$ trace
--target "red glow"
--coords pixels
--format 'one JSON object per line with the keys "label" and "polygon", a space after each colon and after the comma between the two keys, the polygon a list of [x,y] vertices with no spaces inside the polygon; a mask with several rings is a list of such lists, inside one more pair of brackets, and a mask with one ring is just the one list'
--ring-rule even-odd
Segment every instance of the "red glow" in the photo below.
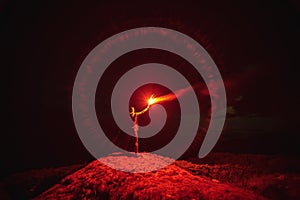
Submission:
{"label": "red glow", "polygon": [[131,107],[131,110],[130,115],[133,117],[144,113],[148,111],[149,110],[151,105],[158,103],[167,101],[171,101],[177,98],[178,98],[187,92],[193,89],[194,88],[190,86],[179,90],[178,90],[171,94],[167,94],[159,97],[155,97],[155,95],[153,94],[148,98],[146,102],[147,102],[147,106],[142,110],[138,112],[137,113],[134,107]]}

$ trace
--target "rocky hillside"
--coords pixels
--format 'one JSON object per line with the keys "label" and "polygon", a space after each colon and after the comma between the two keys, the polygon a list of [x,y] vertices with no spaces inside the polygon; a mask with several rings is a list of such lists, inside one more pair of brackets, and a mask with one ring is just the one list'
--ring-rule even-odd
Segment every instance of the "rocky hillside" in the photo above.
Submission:
{"label": "rocky hillside", "polygon": [[[263,199],[265,198],[251,191],[237,187],[233,185],[222,183],[218,179],[213,179],[203,176],[198,176],[191,173],[187,170],[180,167],[175,164],[170,165],[154,172],[140,173],[133,173],[116,170],[109,167],[96,160],[86,166],[62,179],[61,181],[39,196],[35,199]],[[112,160],[122,168],[128,168],[129,164],[138,167],[137,162],[140,156],[130,156],[121,154],[109,156],[103,159]],[[154,165],[159,165],[161,161],[157,155],[149,154],[141,165],[150,168]]]}

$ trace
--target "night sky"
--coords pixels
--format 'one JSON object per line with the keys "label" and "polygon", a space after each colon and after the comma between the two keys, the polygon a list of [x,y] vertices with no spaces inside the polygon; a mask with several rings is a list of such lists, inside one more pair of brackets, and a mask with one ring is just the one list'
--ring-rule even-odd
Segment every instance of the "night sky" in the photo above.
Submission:
{"label": "night sky", "polygon": [[[299,144],[298,116],[299,110],[299,79],[297,71],[299,64],[300,6],[293,1],[270,1],[264,3],[257,1],[240,2],[220,1],[169,3],[158,1],[135,1],[128,3],[89,1],[68,3],[64,2],[5,1],[0,3],[0,25],[2,84],[2,108],[1,153],[1,174],[33,168],[58,166],[86,162],[93,159],[81,143],[75,128],[72,115],[72,89],[77,71],[87,54],[98,44],[114,34],[133,28],[148,26],[158,26],[177,30],[197,40],[209,53],[217,65],[225,83],[229,109],[224,131],[214,151],[241,153],[280,154],[296,154]],[[141,56],[139,61],[144,61]]]}

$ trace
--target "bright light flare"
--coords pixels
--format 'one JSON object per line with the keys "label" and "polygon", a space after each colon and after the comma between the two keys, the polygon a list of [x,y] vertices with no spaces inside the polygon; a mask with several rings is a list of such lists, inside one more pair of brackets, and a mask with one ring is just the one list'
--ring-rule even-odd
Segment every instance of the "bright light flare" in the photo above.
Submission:
{"label": "bright light flare", "polygon": [[152,104],[156,103],[156,98],[154,98],[154,95],[150,95],[152,96],[148,99],[148,105],[154,105]]}
{"label": "bright light flare", "polygon": [[132,117],[140,115],[146,112],[150,109],[150,106],[156,103],[157,103],[157,98],[154,98],[154,95],[150,95],[152,96],[148,99],[147,104],[148,102],[147,106],[148,107],[146,107],[142,110],[138,112],[136,112],[134,107],[131,107],[131,111],[130,114]]}
{"label": "bright light flare", "polygon": [[147,106],[142,110],[138,112],[137,111],[136,112],[134,107],[131,107],[131,111],[130,114],[132,117],[140,115],[148,111],[149,110],[151,105],[158,103],[167,101],[171,101],[181,96],[187,92],[193,89],[193,87],[190,87],[189,85],[189,87],[175,91],[174,94],[167,94],[162,96],[156,97],[155,97],[153,93],[147,101]]}

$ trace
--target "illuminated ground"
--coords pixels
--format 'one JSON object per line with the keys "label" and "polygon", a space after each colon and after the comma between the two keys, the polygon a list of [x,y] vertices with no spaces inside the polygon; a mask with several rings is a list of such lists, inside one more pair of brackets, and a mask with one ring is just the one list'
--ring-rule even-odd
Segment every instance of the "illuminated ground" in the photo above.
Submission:
{"label": "illuminated ground", "polygon": [[[202,160],[190,159],[196,164],[186,161],[177,161],[171,165],[155,172],[151,172],[144,174],[136,174],[117,171],[106,166],[96,161],[94,161],[86,165],[76,165],[68,167],[60,168],[37,170],[12,175],[3,180],[1,184],[1,199],[10,198],[15,199],[35,197],[42,199],[52,198],[57,199],[120,199],[150,199],[174,199],[178,198],[189,199],[258,199],[299,199],[300,196],[298,188],[300,182],[299,169],[299,160],[295,157],[255,155],[241,155],[221,153],[214,153]],[[132,161],[140,158],[123,154],[116,154],[104,159],[113,159],[115,163],[120,163],[120,167],[139,166]],[[161,160],[155,155],[151,156],[147,155],[146,158],[151,166],[160,164]],[[142,167],[147,167],[146,163],[142,163]]]}
{"label": "illuminated ground", "polygon": [[[121,172],[110,168],[97,161],[94,161],[85,167],[66,177],[58,184],[54,186],[37,198],[38,199],[81,199],[85,198],[94,199],[102,198],[107,199],[159,199],[163,198],[168,199],[251,199],[264,199],[253,192],[236,187],[221,183],[217,180],[212,179],[202,176],[196,176],[181,168],[175,165],[171,165],[155,172],[151,172],[143,174],[137,174]],[[135,157],[123,155],[113,156],[108,159],[113,159],[114,163],[118,163],[122,168],[126,168],[130,165],[135,167],[139,167],[136,163],[140,160],[139,157]],[[157,156],[148,154],[147,158],[143,160],[142,166],[150,168],[154,165],[159,165],[162,160],[157,158]]]}

